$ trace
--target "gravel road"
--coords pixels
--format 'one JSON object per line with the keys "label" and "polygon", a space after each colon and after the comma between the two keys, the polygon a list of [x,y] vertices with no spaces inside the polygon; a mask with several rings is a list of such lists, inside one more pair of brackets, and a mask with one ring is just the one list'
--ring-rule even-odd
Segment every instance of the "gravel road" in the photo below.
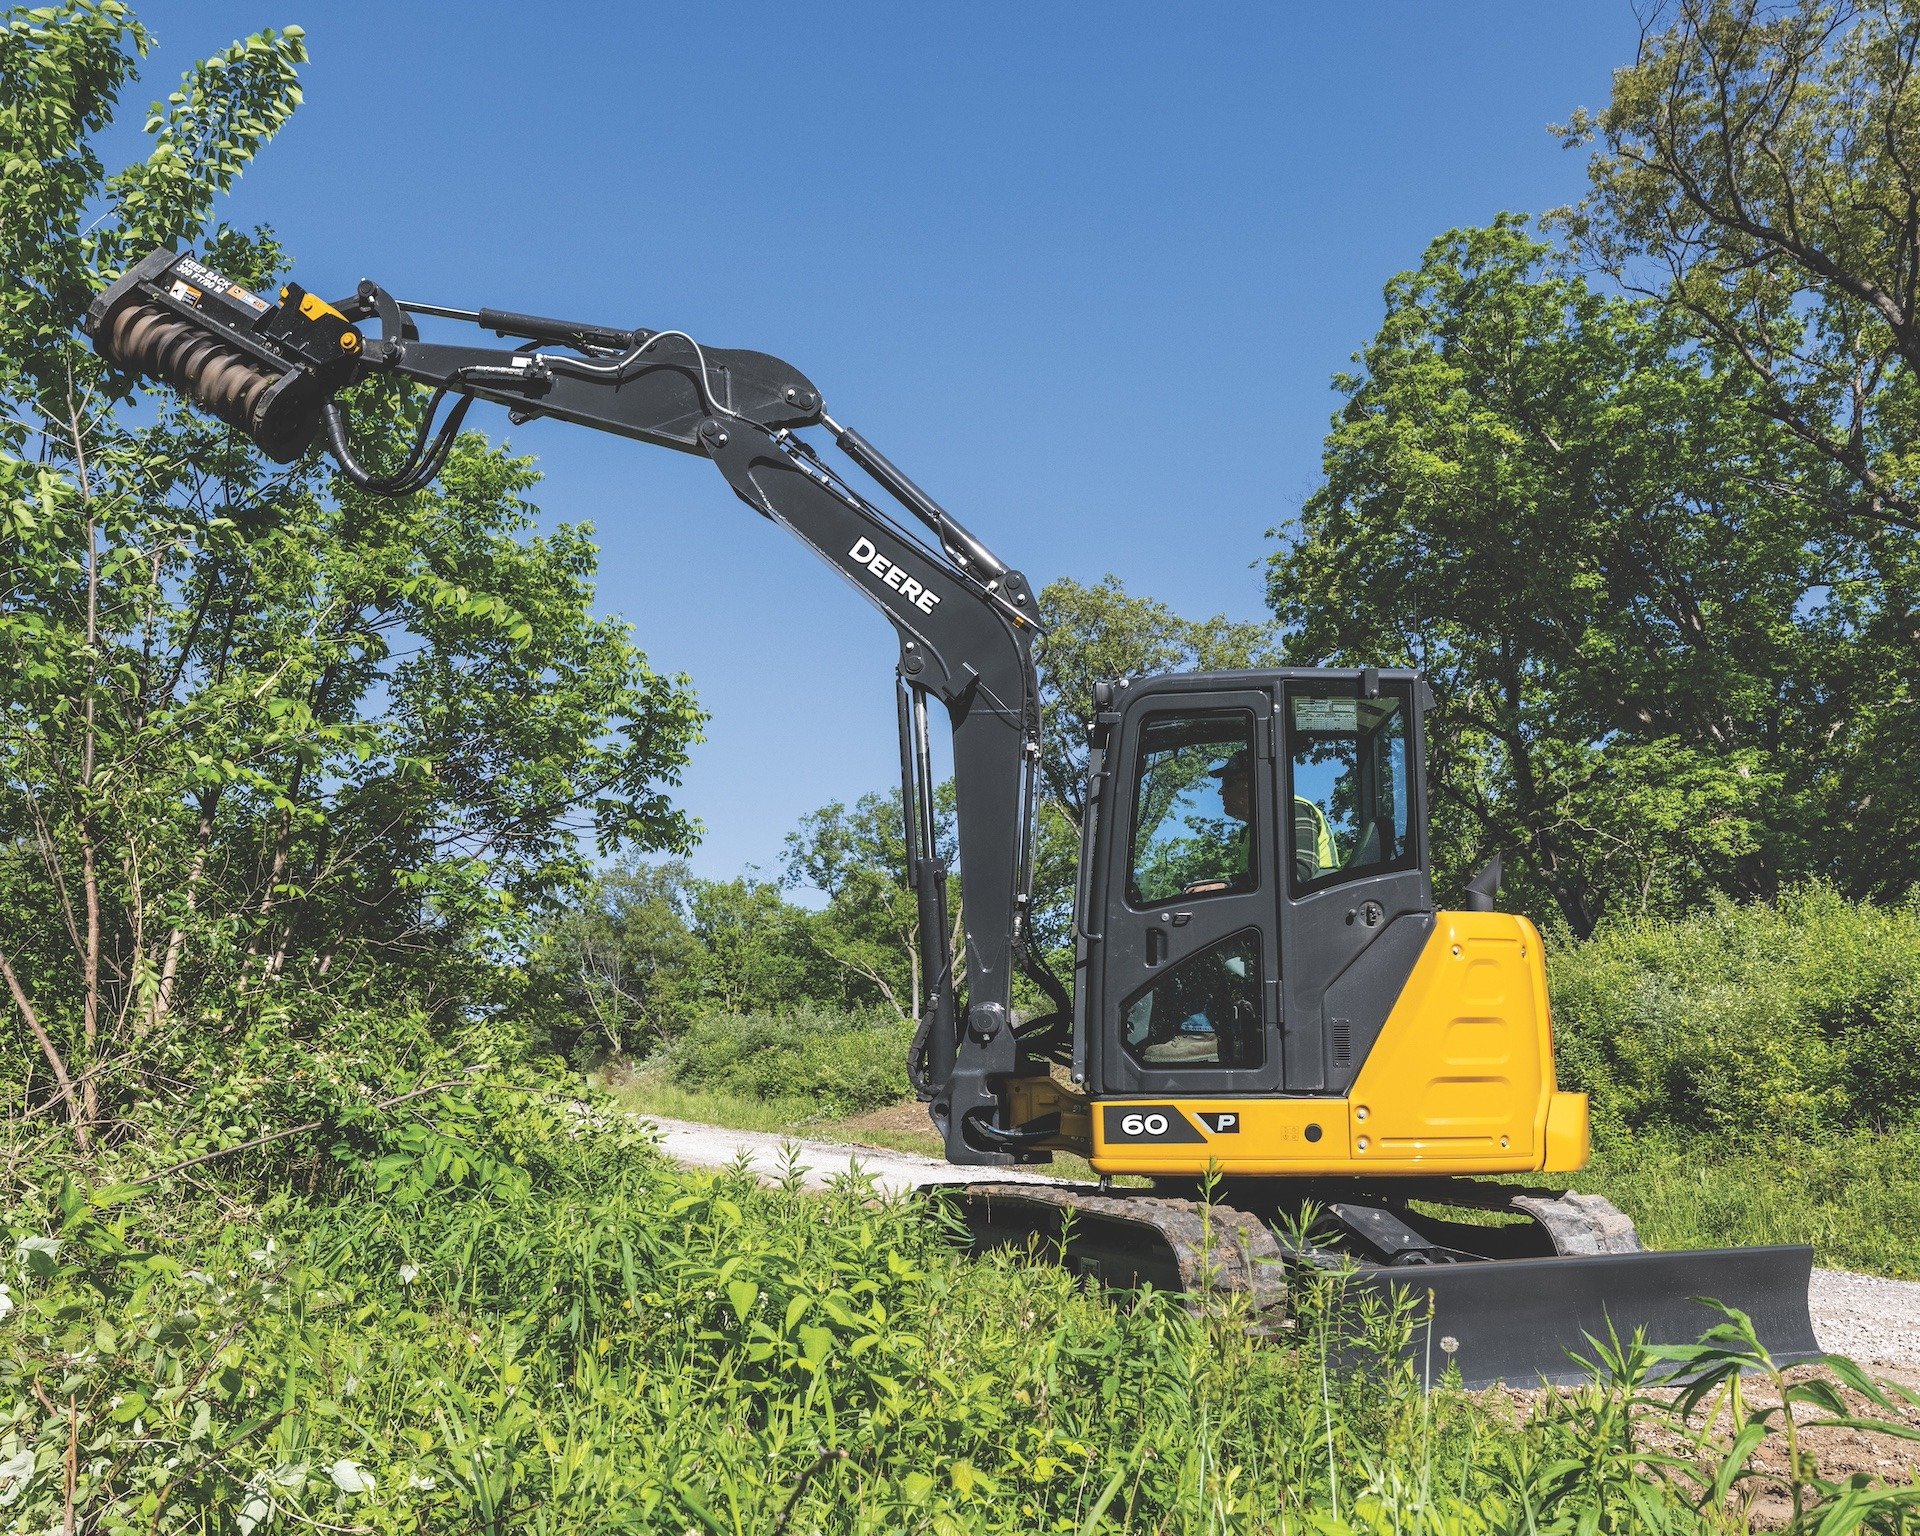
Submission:
{"label": "gravel road", "polygon": [[1899,1281],[1845,1271],[1815,1269],[1810,1286],[1811,1314],[1821,1348],[1859,1360],[1891,1368],[1901,1379],[1912,1383],[1920,1369],[1920,1282]]}
{"label": "gravel road", "polygon": [[[880,1148],[795,1140],[769,1134],[738,1131],[658,1117],[647,1117],[660,1131],[664,1151],[679,1163],[700,1167],[726,1167],[744,1158],[761,1177],[776,1177],[791,1157],[809,1187],[819,1187],[853,1167],[872,1178],[880,1189],[894,1191],[964,1181],[965,1172],[932,1157]],[[1820,1346],[1913,1383],[1920,1380],[1920,1284],[1834,1270],[1814,1270],[1810,1292],[1810,1309]],[[993,1179],[1050,1182],[1046,1175],[995,1170]]]}

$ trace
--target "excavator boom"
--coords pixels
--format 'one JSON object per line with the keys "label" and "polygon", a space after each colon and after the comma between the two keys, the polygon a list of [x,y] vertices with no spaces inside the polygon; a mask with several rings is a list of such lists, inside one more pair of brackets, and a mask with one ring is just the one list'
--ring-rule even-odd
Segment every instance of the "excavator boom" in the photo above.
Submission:
{"label": "excavator boom", "polygon": [[[348,479],[377,494],[404,495],[432,483],[474,402],[501,404],[514,422],[561,421],[708,458],[743,502],[802,541],[884,614],[896,633],[902,805],[925,1000],[908,1067],[953,1164],[990,1167],[1079,1151],[1101,1174],[1149,1177],[1152,1193],[1052,1182],[963,1185],[952,1198],[980,1246],[1037,1244],[1115,1285],[1231,1286],[1277,1302],[1288,1274],[1337,1264],[1360,1292],[1407,1288],[1426,1298],[1430,1337],[1469,1382],[1567,1374],[1569,1353],[1605,1329],[1691,1335],[1709,1320],[1688,1298],[1711,1294],[1750,1313],[1779,1359],[1812,1353],[1807,1248],[1646,1254],[1626,1217],[1597,1197],[1482,1183],[1477,1176],[1576,1170],[1587,1160],[1586,1096],[1557,1089],[1539,936],[1523,917],[1493,912],[1497,865],[1468,887],[1464,912],[1438,912],[1429,880],[1423,757],[1427,685],[1404,669],[1289,669],[1118,680],[1096,689],[1070,995],[1029,949],[1034,798],[1042,739],[1033,646],[1043,633],[1030,585],[858,433],[829,417],[818,389],[793,366],[763,353],[705,347],[689,334],[399,300],[369,280],[335,303],[288,284],[267,300],[191,256],[156,250],[96,298],[85,320],[99,353],[130,376],[161,378],[285,463],[322,439]],[[383,375],[433,390],[410,449],[388,470],[362,464],[341,393]],[[951,723],[965,976],[951,974],[947,875],[935,837],[932,705]],[[898,509],[886,512],[802,434],[818,428]],[[421,319],[468,324],[512,346],[422,339]],[[1016,971],[1050,1001],[1052,1012],[1023,1022],[1013,1012]]]}
{"label": "excavator boom", "polygon": [[[103,356],[133,374],[157,376],[254,439],[270,456],[290,462],[322,435],[348,478],[377,493],[406,494],[436,475],[471,402],[503,404],[514,421],[560,420],[711,459],[741,500],[800,539],[887,616],[898,636],[904,806],[927,989],[911,1072],[954,1163],[1002,1165],[1017,1160],[1002,1086],[1018,1069],[1011,978],[1019,967],[1068,1006],[1053,977],[1027,953],[1033,790],[1041,725],[1032,647],[1041,630],[1031,587],[858,433],[828,418],[820,393],[800,371],[766,353],[705,347],[683,332],[628,329],[495,310],[400,302],[371,281],[335,304],[287,284],[275,303],[250,292],[190,255],[155,250],[96,299],[85,322]],[[360,464],[338,393],[362,379],[385,374],[412,379],[437,391],[409,458],[399,469],[375,474]],[[965,932],[964,1000],[948,959],[947,878],[935,844],[928,701],[943,705],[951,725]],[[798,433],[821,427],[931,538],[919,537],[863,496]],[[423,341],[416,316],[465,322],[521,342],[512,348]],[[447,396],[457,401],[436,431],[434,413]]]}

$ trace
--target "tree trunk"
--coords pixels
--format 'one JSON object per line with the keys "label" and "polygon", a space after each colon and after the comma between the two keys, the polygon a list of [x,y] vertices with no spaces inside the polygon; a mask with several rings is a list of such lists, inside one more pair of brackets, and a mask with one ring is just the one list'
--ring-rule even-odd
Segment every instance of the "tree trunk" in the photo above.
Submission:
{"label": "tree trunk", "polygon": [[89,1118],[83,1111],[83,1099],[75,1095],[71,1078],[63,1059],[50,1038],[5,953],[0,950],[0,978],[4,979],[15,1005],[53,1073],[59,1089],[59,1097],[66,1102],[69,1120],[73,1126],[78,1144],[83,1151],[90,1145]]}

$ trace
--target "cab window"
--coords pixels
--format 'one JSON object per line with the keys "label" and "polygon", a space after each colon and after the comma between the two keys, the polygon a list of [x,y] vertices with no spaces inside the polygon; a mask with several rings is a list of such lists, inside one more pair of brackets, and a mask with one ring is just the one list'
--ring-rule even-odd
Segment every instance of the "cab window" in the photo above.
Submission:
{"label": "cab window", "polygon": [[1125,1049],[1138,1064],[1158,1068],[1212,1066],[1257,1067],[1265,1062],[1265,1035],[1259,1002],[1261,973],[1258,929],[1247,928],[1186,959],[1128,1000],[1123,1010]]}
{"label": "cab window", "polygon": [[1149,715],[1143,724],[1132,799],[1132,827],[1127,898],[1135,907],[1253,889],[1256,882],[1252,823],[1254,716],[1244,710]]}
{"label": "cab window", "polygon": [[1290,687],[1287,696],[1287,728],[1291,778],[1293,883],[1296,893],[1409,866],[1413,863],[1409,761],[1409,701],[1404,689],[1387,689],[1372,700],[1322,689]]}

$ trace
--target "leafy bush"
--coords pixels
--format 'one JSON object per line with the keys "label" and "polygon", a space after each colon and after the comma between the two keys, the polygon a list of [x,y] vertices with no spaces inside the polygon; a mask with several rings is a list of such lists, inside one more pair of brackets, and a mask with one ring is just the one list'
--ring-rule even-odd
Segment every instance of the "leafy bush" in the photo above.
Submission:
{"label": "leafy bush", "polygon": [[893,1019],[804,1009],[780,1014],[716,1015],[696,1020],[670,1048],[667,1057],[669,1078],[683,1086],[754,1099],[799,1099],[814,1104],[823,1114],[850,1115],[901,1101],[910,1093],[905,1064],[913,1028]]}
{"label": "leafy bush", "polygon": [[[0,1225],[0,1504],[15,1530],[284,1532],[289,1530],[999,1532],[1666,1530],[1677,1534],[1745,1528],[1738,1502],[1764,1485],[1734,1465],[1720,1484],[1643,1449],[1692,1439],[1636,1380],[1546,1398],[1533,1418],[1447,1390],[1423,1399],[1407,1364],[1354,1365],[1317,1288],[1302,1297],[1291,1338],[1265,1336],[1233,1301],[1192,1310],[1174,1298],[1091,1293],[1058,1267],[966,1258],[928,1206],[847,1180],[823,1197],[759,1185],[742,1171],[700,1176],[673,1170],[615,1116],[504,1083],[474,1083],[395,1114],[381,1146],[341,1159],[346,1199],[334,1205],[279,1192],[247,1203],[181,1182],[83,1186],[20,1140],[0,1148],[21,1194]],[[493,1153],[493,1167],[467,1171],[435,1136]],[[1899,1530],[1888,1505],[1864,1529]]]}
{"label": "leafy bush", "polygon": [[1747,1145],[1779,1134],[1812,1139],[1844,1128],[1898,1126],[1920,1112],[1920,899],[1892,908],[1849,902],[1822,885],[1788,891],[1775,905],[1721,903],[1678,922],[1627,920],[1609,924],[1583,945],[1549,952],[1561,1082],[1592,1092],[1598,1135],[1659,1128],[1706,1133]]}

